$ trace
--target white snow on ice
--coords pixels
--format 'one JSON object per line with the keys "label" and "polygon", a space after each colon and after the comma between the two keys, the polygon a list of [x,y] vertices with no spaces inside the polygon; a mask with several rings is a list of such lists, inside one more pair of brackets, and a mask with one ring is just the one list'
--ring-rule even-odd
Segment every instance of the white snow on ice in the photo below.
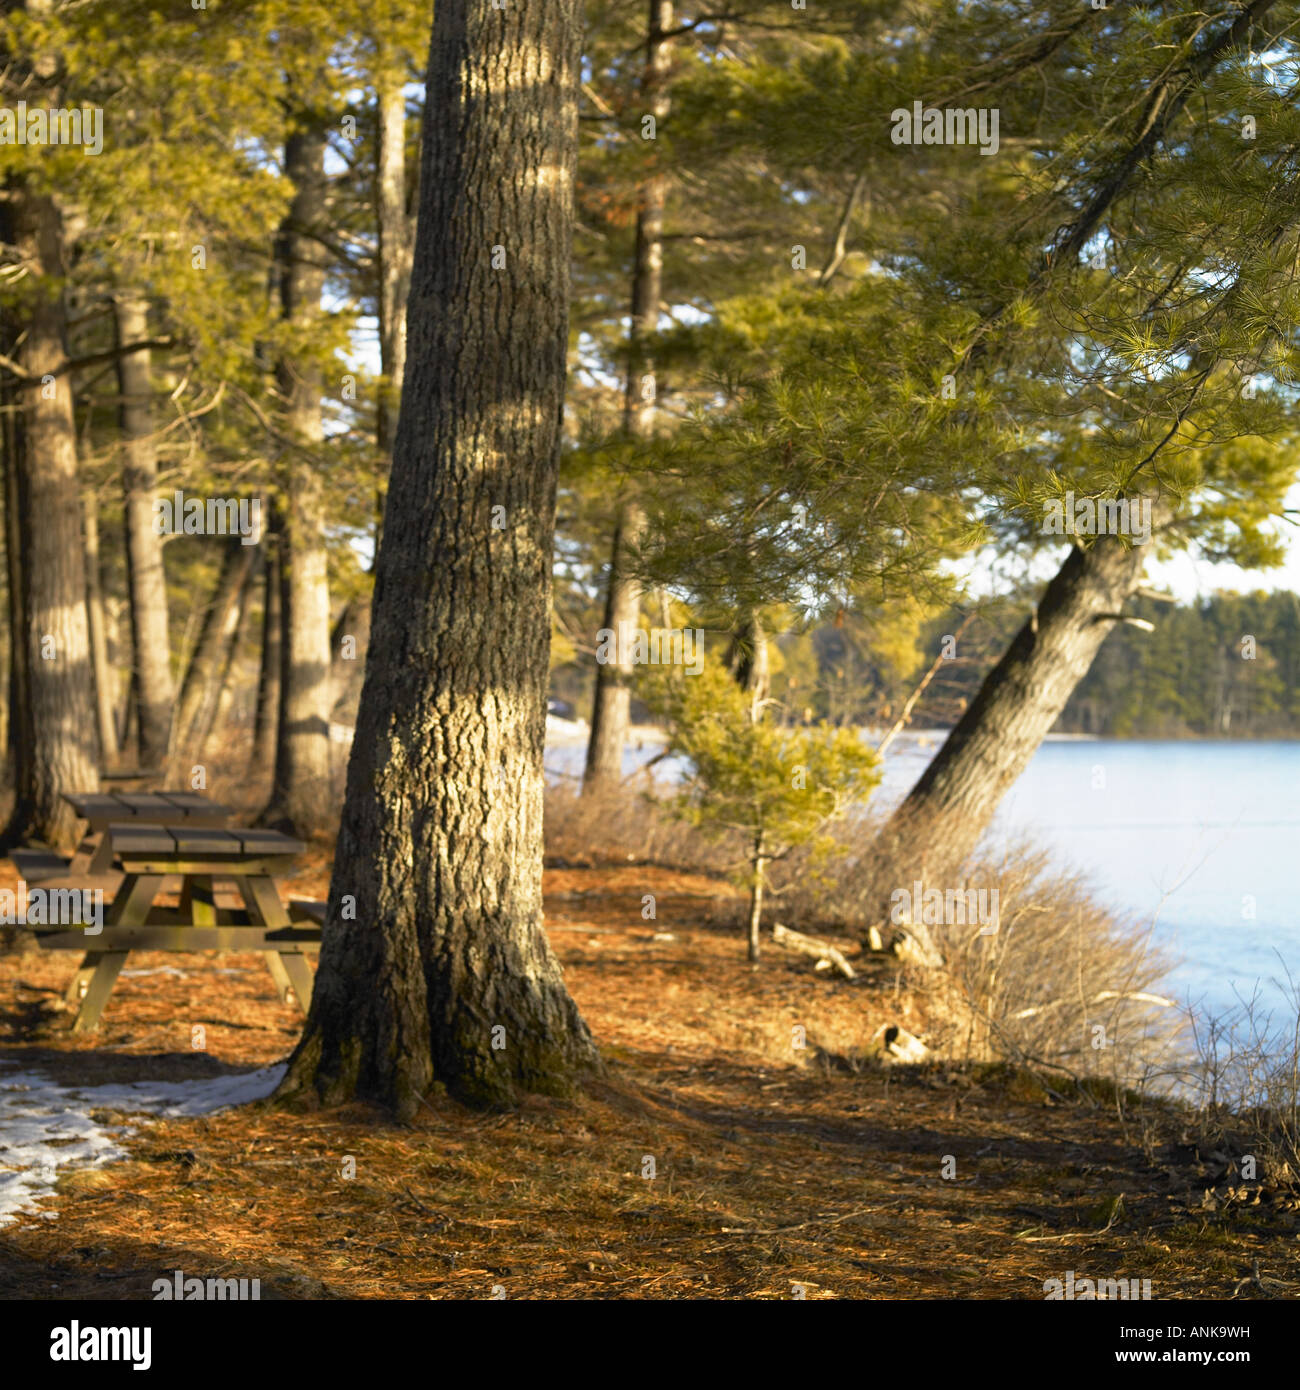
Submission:
{"label": "white snow on ice", "polygon": [[[248,1072],[181,1082],[151,1081],[66,1088],[35,1071],[0,1072],[0,1226],[11,1223],[18,1213],[32,1210],[37,1202],[54,1191],[60,1166],[97,1168],[127,1155],[117,1141],[132,1132],[130,1126],[98,1124],[90,1112],[103,1109],[160,1116],[188,1116],[204,1114],[265,1097],[273,1091],[285,1072],[284,1063]],[[42,1214],[53,1220],[55,1211]]]}

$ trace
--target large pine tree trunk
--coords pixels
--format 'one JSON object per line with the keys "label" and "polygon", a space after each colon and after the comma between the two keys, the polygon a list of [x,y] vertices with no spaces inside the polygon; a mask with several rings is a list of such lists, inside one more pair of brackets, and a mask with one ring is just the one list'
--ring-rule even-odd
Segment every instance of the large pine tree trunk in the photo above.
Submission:
{"label": "large pine tree trunk", "polygon": [[[176,694],[172,671],[163,538],[155,531],[153,506],[158,464],[151,440],[151,359],[147,349],[121,355],[117,361],[121,427],[125,448],[122,478],[125,501],[125,527],[132,642],[132,684],[138,743],[138,765],[143,770],[161,768],[166,761]],[[143,298],[123,293],[114,303],[118,345],[148,340],[148,304]]]}
{"label": "large pine tree trunk", "polygon": [[1140,585],[1147,549],[1102,536],[1086,551],[1074,547],[1036,607],[921,777],[882,830],[879,842],[882,861],[901,882],[953,873],[975,847],[1007,791],[1021,775],[1087,671],[1125,602]]}
{"label": "large pine tree trunk", "polygon": [[[645,438],[653,432],[655,390],[652,364],[643,343],[657,328],[662,288],[663,227],[667,180],[656,170],[641,187],[636,225],[629,335],[629,360],[624,399],[624,430],[631,438]],[[597,664],[591,727],[587,751],[583,793],[589,794],[618,785],[622,778],[622,763],[630,716],[632,665],[622,657],[622,639],[615,643],[616,661]],[[640,616],[641,585],[629,569],[630,552],[634,551],[644,527],[644,513],[631,496],[620,507],[612,540],[603,627],[617,634],[634,631]],[[661,123],[669,110],[667,44],[664,34],[672,27],[672,0],[649,0],[645,66],[641,86],[645,111]]]}
{"label": "large pine tree trunk", "polygon": [[[439,0],[431,43],[419,220],[410,305],[410,358],[376,577],[371,642],[313,1005],[281,1094],[305,1093],[332,1102],[365,1095],[410,1116],[435,1078],[468,1102],[507,1103],[521,1090],[564,1091],[599,1061],[588,1032],[567,990],[542,928],[542,774],[554,511],[564,389],[581,11],[577,0],[494,9],[475,0]],[[506,529],[492,528],[494,507],[505,508]]]}
{"label": "large pine tree trunk", "polygon": [[[285,514],[280,556],[282,638],[281,683],[274,773],[270,803],[261,816],[262,822],[304,837],[326,830],[332,822],[331,754],[329,728],[332,699],[328,573],[319,447],[323,438],[321,367],[305,356],[281,361],[277,374],[286,433],[292,442],[284,471]],[[319,321],[324,275],[321,250],[309,232],[324,225],[326,213],[325,135],[315,128],[292,134],[286,142],[285,170],[296,191],[278,242],[282,312],[286,322],[303,331]]]}
{"label": "large pine tree trunk", "polygon": [[23,589],[21,606],[24,628],[15,644],[23,646],[24,682],[18,693],[22,725],[30,741],[18,766],[15,807],[4,837],[7,844],[33,839],[64,847],[74,842],[78,820],[61,795],[98,787],[98,750],[83,551],[72,381],[66,370],[65,305],[59,281],[65,272],[62,219],[53,198],[24,188],[10,187],[17,252],[27,272],[28,316],[18,358],[28,380],[21,391],[23,444],[17,451],[16,499]]}

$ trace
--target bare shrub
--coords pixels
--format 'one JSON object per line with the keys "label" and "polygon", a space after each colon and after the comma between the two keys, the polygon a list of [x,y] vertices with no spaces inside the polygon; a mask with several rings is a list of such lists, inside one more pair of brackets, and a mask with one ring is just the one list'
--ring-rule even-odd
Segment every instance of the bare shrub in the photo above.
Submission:
{"label": "bare shrub", "polygon": [[1194,1107],[1199,1125],[1199,1146],[1218,1154],[1231,1172],[1241,1172],[1244,1157],[1252,1156],[1257,1177],[1264,1182],[1293,1184],[1300,1180],[1300,988],[1287,972],[1285,989],[1286,1003],[1280,1019],[1265,1010],[1257,994],[1242,1001],[1236,1011],[1208,1016],[1194,1015],[1191,1026],[1196,1061],[1176,1074],[1177,1091]]}

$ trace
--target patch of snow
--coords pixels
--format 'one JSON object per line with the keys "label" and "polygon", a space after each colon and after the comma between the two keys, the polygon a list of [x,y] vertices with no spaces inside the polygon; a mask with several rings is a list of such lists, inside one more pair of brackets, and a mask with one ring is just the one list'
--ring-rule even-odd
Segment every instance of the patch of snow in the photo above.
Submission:
{"label": "patch of snow", "polygon": [[269,1096],[285,1073],[285,1063],[248,1072],[181,1082],[153,1081],[65,1088],[37,1072],[0,1073],[0,1227],[9,1223],[54,1191],[60,1167],[100,1167],[127,1155],[117,1141],[132,1132],[129,1126],[103,1125],[93,1120],[91,1112],[102,1109],[163,1116],[199,1115]]}

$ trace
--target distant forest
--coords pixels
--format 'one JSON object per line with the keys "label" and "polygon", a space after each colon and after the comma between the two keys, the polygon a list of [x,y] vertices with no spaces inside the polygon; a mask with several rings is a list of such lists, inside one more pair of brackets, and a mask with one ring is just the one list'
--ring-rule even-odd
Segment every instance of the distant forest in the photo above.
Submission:
{"label": "distant forest", "polygon": [[[1055,726],[1055,732],[1126,738],[1300,738],[1300,595],[1262,591],[1249,594],[1219,593],[1189,606],[1140,596],[1129,602],[1126,615],[1152,624],[1152,632],[1131,624],[1117,624]],[[941,651],[945,635],[955,635],[970,610],[953,608],[918,625],[914,633],[900,631],[898,618],[856,608],[806,629],[778,636],[771,644],[772,692],[786,721],[890,727]],[[910,728],[947,727],[955,723],[1031,611],[1027,597],[1017,596],[981,604],[955,644],[955,655],[941,661],[906,721]],[[589,719],[593,663],[572,661],[553,671],[552,692],[579,717]],[[634,702],[633,717],[648,718],[648,711]]]}

